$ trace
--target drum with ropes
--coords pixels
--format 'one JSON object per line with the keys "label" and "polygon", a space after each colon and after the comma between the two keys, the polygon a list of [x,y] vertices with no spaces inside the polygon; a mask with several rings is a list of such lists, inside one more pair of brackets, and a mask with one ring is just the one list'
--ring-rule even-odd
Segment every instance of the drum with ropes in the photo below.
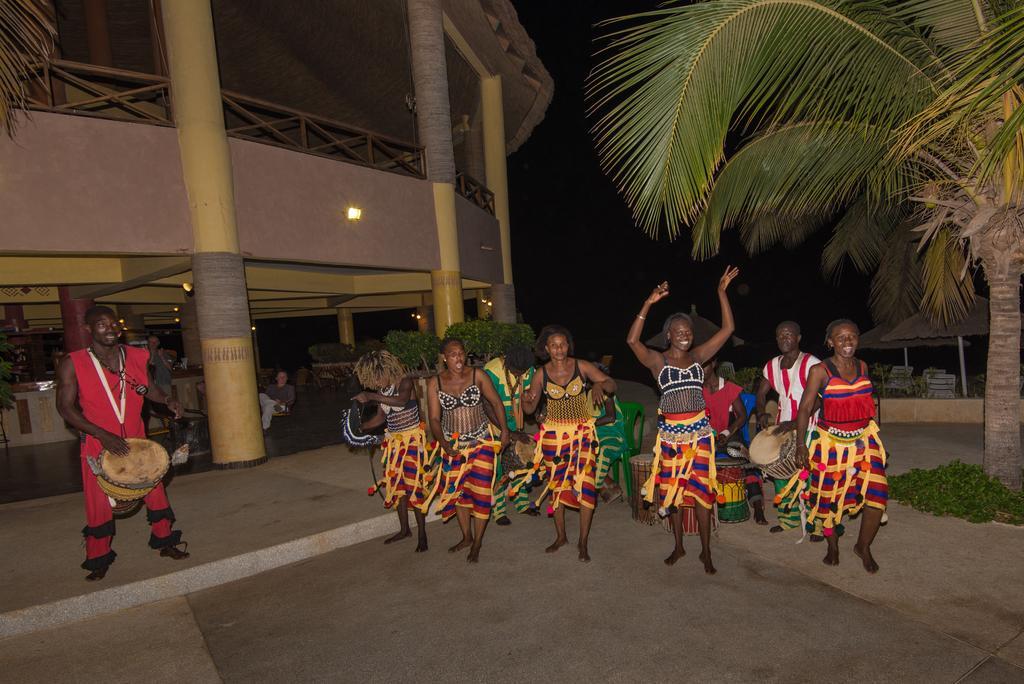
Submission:
{"label": "drum with ropes", "polygon": [[718,487],[717,505],[718,511],[718,520],[723,523],[739,523],[749,519],[750,511],[748,506],[745,486],[746,472],[749,463],[746,459],[730,457],[716,459],[716,464]]}
{"label": "drum with ropes", "polygon": [[781,430],[776,427],[760,431],[752,441],[748,451],[750,460],[769,476],[776,479],[787,480],[794,476],[802,469],[802,464],[797,462],[798,443],[796,430]]}
{"label": "drum with ropes", "polygon": [[165,448],[158,443],[147,439],[127,438],[128,452],[122,456],[105,450],[97,457],[90,457],[86,460],[102,491],[107,494],[115,513],[123,515],[134,511],[141,503],[142,499],[160,483],[172,464],[183,463],[188,457],[188,446],[184,445],[176,451],[172,460]]}

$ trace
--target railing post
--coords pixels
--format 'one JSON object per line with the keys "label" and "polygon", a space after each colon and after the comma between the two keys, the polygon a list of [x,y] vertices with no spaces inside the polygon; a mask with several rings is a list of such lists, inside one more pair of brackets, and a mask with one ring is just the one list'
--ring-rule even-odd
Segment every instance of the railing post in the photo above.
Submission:
{"label": "railing post", "polygon": [[373,148],[373,135],[366,135],[367,145],[367,155],[370,166],[375,166],[375,162]]}

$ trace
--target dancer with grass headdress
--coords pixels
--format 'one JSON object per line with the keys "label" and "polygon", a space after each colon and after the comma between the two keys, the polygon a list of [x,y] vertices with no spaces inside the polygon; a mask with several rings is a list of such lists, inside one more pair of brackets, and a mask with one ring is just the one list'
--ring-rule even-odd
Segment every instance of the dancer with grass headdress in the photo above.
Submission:
{"label": "dancer with grass headdress", "polygon": [[711,512],[715,499],[716,480],[714,439],[702,390],[704,382],[703,363],[714,357],[736,329],[726,290],[739,271],[729,266],[720,279],[717,290],[722,312],[722,327],[709,341],[691,350],[695,334],[692,319],[684,313],[672,314],[662,327],[669,349],[664,353],[648,348],[640,339],[650,307],[669,295],[668,281],[657,286],[643,304],[628,333],[627,342],[639,361],[648,368],[657,381],[661,395],[658,420],[659,431],[655,446],[651,477],[641,486],[641,494],[648,505],[657,502],[659,514],[670,519],[675,539],[674,549],[664,562],[670,566],[684,556],[682,509],[684,503],[693,502],[702,546],[700,557],[706,573],[715,574],[710,551]]}
{"label": "dancer with grass headdress", "polygon": [[429,453],[427,438],[421,420],[414,382],[398,358],[386,351],[371,351],[361,357],[355,365],[355,374],[364,390],[354,396],[354,400],[362,403],[377,402],[378,413],[363,426],[368,429],[386,421],[381,460],[383,475],[374,488],[382,490],[385,508],[396,507],[401,530],[384,540],[385,545],[412,536],[407,513],[411,505],[415,515],[418,533],[417,553],[427,551],[428,547],[423,506],[426,501],[426,484]]}
{"label": "dancer with grass headdress", "polygon": [[[826,334],[826,346],[833,351],[832,356],[811,368],[797,416],[798,458],[808,466],[809,478],[807,530],[813,532],[819,525],[829,547],[823,561],[827,565],[839,565],[838,538],[844,534],[844,518],[861,513],[862,519],[857,542],[853,549],[868,573],[876,573],[879,568],[871,553],[871,545],[879,529],[887,503],[886,453],[879,436],[875,415],[872,384],[865,363],[855,357],[859,339],[859,328],[852,320],[839,319],[829,324]],[[817,426],[811,427],[811,417],[819,396],[822,403]],[[810,430],[810,448],[806,439]]]}

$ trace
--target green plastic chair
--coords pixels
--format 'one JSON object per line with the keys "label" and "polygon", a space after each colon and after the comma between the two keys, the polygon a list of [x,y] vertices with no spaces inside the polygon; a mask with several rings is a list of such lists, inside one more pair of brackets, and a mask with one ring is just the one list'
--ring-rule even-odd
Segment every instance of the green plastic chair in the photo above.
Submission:
{"label": "green plastic chair", "polygon": [[613,478],[624,486],[628,498],[632,496],[634,486],[629,459],[640,453],[643,441],[645,416],[643,406],[634,402],[621,402],[620,405],[623,416],[626,444],[621,458],[612,466],[614,470]]}

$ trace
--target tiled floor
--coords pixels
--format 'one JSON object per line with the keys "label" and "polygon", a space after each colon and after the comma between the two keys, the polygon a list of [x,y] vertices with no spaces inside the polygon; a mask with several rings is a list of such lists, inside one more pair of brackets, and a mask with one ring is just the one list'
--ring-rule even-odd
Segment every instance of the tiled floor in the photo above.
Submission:
{"label": "tiled floor", "polygon": [[[81,491],[81,465],[78,442],[69,441],[47,445],[0,449],[0,504]],[[299,392],[295,410],[291,416],[275,418],[265,437],[266,452],[272,459],[341,442],[339,423],[341,411],[349,405],[348,395],[341,390],[323,390],[301,387]],[[189,462],[174,469],[174,475],[183,475],[212,469],[211,455],[207,452],[193,455]]]}

